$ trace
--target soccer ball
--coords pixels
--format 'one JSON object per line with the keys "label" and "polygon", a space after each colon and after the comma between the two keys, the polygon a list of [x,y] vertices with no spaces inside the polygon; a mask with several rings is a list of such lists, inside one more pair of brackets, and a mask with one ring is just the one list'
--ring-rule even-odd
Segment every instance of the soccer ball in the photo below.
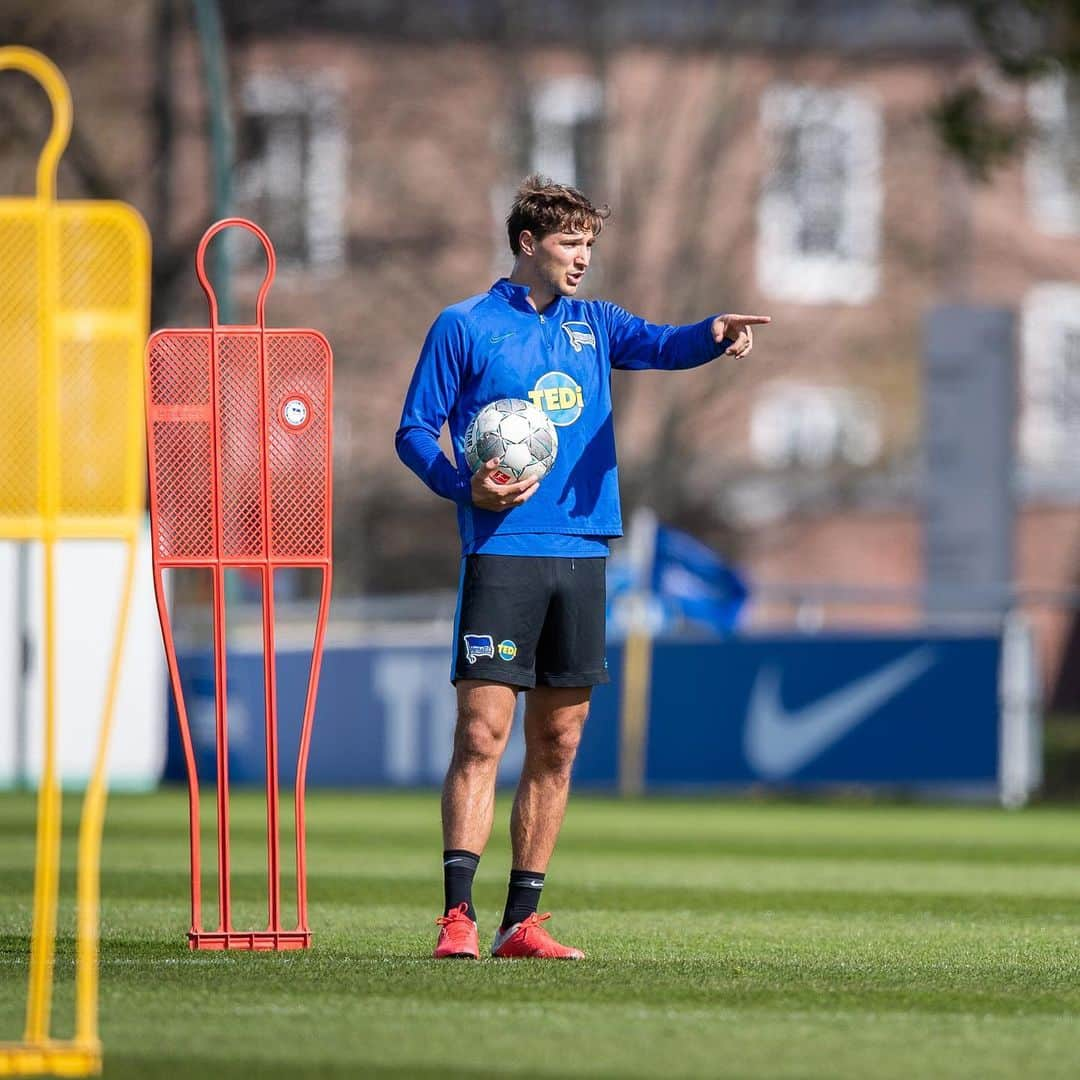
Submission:
{"label": "soccer ball", "polygon": [[499,399],[482,408],[471,421],[465,434],[464,445],[466,458],[471,471],[475,473],[481,464],[494,458],[500,458],[500,467],[491,476],[499,483],[523,480],[533,476],[543,479],[551,469],[557,456],[558,440],[556,430],[550,419],[542,410],[522,399]]}

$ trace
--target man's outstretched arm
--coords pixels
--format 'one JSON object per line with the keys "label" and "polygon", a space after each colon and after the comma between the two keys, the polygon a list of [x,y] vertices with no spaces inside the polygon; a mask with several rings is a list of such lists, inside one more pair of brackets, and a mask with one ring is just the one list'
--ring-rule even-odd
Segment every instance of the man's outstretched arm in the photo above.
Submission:
{"label": "man's outstretched arm", "polygon": [[611,303],[605,303],[603,307],[608,325],[612,367],[637,371],[647,369],[678,370],[699,366],[721,355],[744,356],[752,349],[752,325],[768,323],[770,316],[732,314],[712,316],[698,323],[681,326],[654,324]]}

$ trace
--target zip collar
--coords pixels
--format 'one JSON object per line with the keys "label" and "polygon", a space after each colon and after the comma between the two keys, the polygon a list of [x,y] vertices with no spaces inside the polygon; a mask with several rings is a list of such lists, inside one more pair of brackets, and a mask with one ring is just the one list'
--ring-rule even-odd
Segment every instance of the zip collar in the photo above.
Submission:
{"label": "zip collar", "polygon": [[[529,286],[512,282],[504,276],[493,284],[489,292],[500,297],[505,300],[513,307],[535,316],[538,312],[529,302],[528,297],[530,290]],[[538,313],[546,319],[553,317],[560,309],[563,297],[556,295],[551,303],[543,312]]]}

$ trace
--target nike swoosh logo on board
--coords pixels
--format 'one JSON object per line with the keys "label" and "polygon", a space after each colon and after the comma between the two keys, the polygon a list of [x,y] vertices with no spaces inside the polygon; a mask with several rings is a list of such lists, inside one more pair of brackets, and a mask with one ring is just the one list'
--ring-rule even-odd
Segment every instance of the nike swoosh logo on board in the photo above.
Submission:
{"label": "nike swoosh logo on board", "polygon": [[879,669],[797,710],[788,710],[783,705],[780,692],[781,672],[777,666],[766,666],[759,671],[752,689],[744,738],[744,751],[748,762],[755,771],[767,779],[781,779],[791,776],[827,749],[932,667],[937,657],[930,646],[922,646]]}

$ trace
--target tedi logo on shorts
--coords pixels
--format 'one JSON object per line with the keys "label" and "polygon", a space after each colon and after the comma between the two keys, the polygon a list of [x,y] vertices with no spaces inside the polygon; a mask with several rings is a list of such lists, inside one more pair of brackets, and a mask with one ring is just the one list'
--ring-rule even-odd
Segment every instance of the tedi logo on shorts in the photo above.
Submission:
{"label": "tedi logo on shorts", "polygon": [[538,379],[533,390],[527,393],[532,404],[544,411],[556,426],[566,426],[576,421],[581,415],[584,403],[581,386],[566,373],[559,371],[546,373]]}
{"label": "tedi logo on shorts", "polygon": [[504,661],[508,662],[514,659],[517,654],[517,645],[511,640],[507,639],[500,642],[498,646],[499,657]]}

